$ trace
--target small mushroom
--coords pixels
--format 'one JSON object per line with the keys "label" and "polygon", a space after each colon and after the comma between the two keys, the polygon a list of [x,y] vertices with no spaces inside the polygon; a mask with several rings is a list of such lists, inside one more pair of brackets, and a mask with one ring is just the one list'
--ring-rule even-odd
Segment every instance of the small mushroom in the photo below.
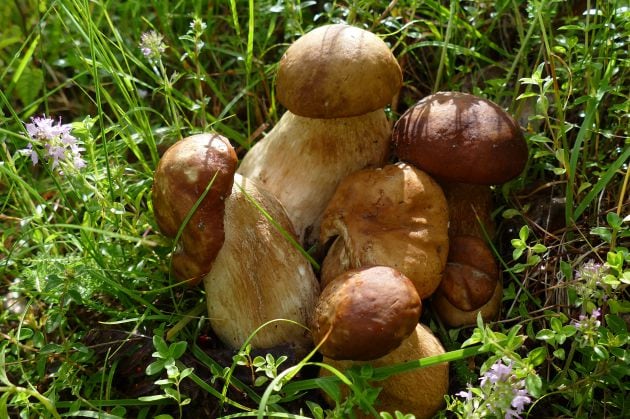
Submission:
{"label": "small mushroom", "polygon": [[381,169],[364,169],[348,176],[341,182],[324,213],[321,229],[320,243],[334,242],[322,265],[322,281],[323,287],[335,277],[350,269],[374,265],[389,266],[401,272],[413,282],[420,298],[425,298],[432,294],[439,285],[446,262],[448,250],[448,211],[442,190],[432,178],[422,171],[404,163],[386,165]]}
{"label": "small mushroom", "polygon": [[198,284],[210,268],[224,241],[224,232],[223,221],[225,200],[231,192],[237,163],[237,155],[227,139],[217,134],[206,133],[190,136],[176,143],[167,150],[160,160],[155,172],[152,193],[152,200],[155,218],[160,229],[167,237],[175,237],[189,213],[209,185],[210,189],[193,214],[184,228],[179,242],[172,258],[172,267],[175,277],[181,281],[188,281],[192,285]]}
{"label": "small mushroom", "polygon": [[366,167],[383,166],[389,152],[391,126],[383,109],[402,86],[402,74],[398,63],[386,44],[375,35],[362,29],[346,25],[336,24],[320,27],[304,35],[290,46],[279,63],[277,78],[277,98],[288,110],[266,137],[254,145],[244,157],[238,170],[240,174],[257,181],[276,196],[283,203],[302,244],[311,245],[317,241],[322,212],[340,180],[348,174]]}
{"label": "small mushroom", "polygon": [[[427,419],[433,417],[444,404],[444,395],[448,393],[449,377],[449,370],[447,362],[428,367],[393,375],[382,381],[373,382],[373,385],[383,387],[374,406],[377,411],[381,412],[385,411],[393,414],[396,410],[401,412],[414,414],[417,419]],[[412,334],[397,348],[388,354],[375,360],[366,362],[356,361],[339,361],[324,357],[324,362],[342,371],[350,368],[355,365],[369,364],[375,367],[382,367],[438,355],[445,353],[444,348],[429,328],[422,324],[418,324]],[[373,417],[361,411],[355,411],[356,416],[360,418]],[[322,369],[320,375],[329,375],[328,370]]]}
{"label": "small mushroom", "polygon": [[268,348],[284,344],[292,346],[298,354],[303,354],[313,345],[308,329],[319,293],[319,286],[311,266],[297,244],[288,240],[276,226],[281,226],[287,234],[296,237],[291,224],[280,202],[270,193],[237,173],[231,195],[225,201],[225,242],[217,255],[211,270],[204,279],[210,324],[219,338],[231,348],[239,348],[256,329],[264,323],[276,319],[285,319],[290,321],[280,321],[263,328],[251,342],[253,348]]}
{"label": "small mushroom", "polygon": [[477,317],[480,312],[482,318],[486,321],[496,320],[500,312],[503,294],[503,287],[501,281],[497,281],[494,291],[489,301],[476,310],[465,311],[460,309],[452,304],[439,288],[433,296],[431,303],[431,308],[439,317],[442,322],[447,326],[456,328],[459,327],[475,325],[477,321]]}
{"label": "small mushroom", "polygon": [[[450,240],[450,250],[444,276],[438,290],[432,298],[434,311],[450,325],[448,313],[443,310],[450,311],[450,306],[462,312],[474,312],[472,324],[476,323],[476,313],[492,299],[496,291],[499,280],[499,271],[494,256],[484,241],[477,237],[471,236],[456,236]],[[495,318],[498,313],[498,306],[490,305],[483,310],[484,319]],[[448,304],[440,303],[441,299],[446,299]],[[491,308],[497,308],[493,312]]]}
{"label": "small mushroom", "polygon": [[400,272],[388,267],[375,266],[361,269],[351,270],[337,277],[324,288],[316,305],[312,331],[314,341],[316,345],[323,341],[319,349],[324,356],[334,359],[369,360],[378,358],[385,355],[400,345],[413,331],[419,319],[421,308],[421,301],[412,282]]}

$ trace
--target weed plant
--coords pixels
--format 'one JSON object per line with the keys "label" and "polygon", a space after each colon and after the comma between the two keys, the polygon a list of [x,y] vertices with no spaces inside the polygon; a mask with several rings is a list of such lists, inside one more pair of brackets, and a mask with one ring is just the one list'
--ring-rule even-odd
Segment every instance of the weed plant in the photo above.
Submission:
{"label": "weed plant", "polygon": [[[555,0],[438,1],[253,1],[197,2],[193,1],[19,0],[0,2],[0,340],[0,417],[190,417],[196,413],[211,417],[349,417],[358,407],[374,414],[379,379],[443,361],[451,361],[451,387],[441,417],[629,417],[630,356],[628,345],[630,263],[629,168],[630,8],[625,0],[564,2]],[[493,100],[515,115],[526,133],[531,160],[520,178],[495,189],[499,230],[494,249],[502,267],[505,286],[502,321],[448,331],[427,311],[423,315],[449,351],[445,355],[377,369],[364,368],[317,379],[318,356],[294,360],[280,349],[260,354],[247,345],[233,354],[217,342],[206,323],[203,291],[176,285],[168,271],[173,242],[158,233],[150,201],[153,171],[164,149],[184,136],[213,129],[229,138],[241,156],[274,125],[284,110],[274,99],[274,69],[287,45],[314,27],[333,22],[347,22],[374,31],[390,45],[404,70],[405,86],[388,111],[392,121],[423,96],[441,90],[465,91]],[[330,407],[323,401],[321,391],[338,395],[340,382],[352,389],[345,401]],[[393,412],[382,417],[407,417]]]}

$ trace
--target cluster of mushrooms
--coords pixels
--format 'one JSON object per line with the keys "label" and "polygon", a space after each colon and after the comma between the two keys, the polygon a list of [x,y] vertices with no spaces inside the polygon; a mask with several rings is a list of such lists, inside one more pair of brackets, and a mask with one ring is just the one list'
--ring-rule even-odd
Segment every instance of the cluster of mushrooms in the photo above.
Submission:
{"label": "cluster of mushrooms", "polygon": [[[498,316],[502,292],[497,264],[486,240],[493,235],[490,185],[503,183],[522,172],[529,152],[517,123],[497,105],[469,94],[442,92],[423,98],[392,126],[384,110],[402,86],[402,71],[387,45],[373,33],[347,25],[326,25],[309,32],[290,46],[280,61],[277,76],[277,99],[288,109],[268,135],[250,149],[240,163],[228,140],[216,133],[197,134],[181,140],[166,151],[155,173],[152,206],[162,233],[179,239],[171,261],[175,277],[193,284],[204,281],[210,326],[228,347],[238,348],[256,331],[251,346],[264,349],[289,343],[300,355],[317,345],[326,362],[341,369],[367,362],[377,367],[444,353],[443,347],[427,326],[418,323],[425,301],[445,325],[453,327],[474,324],[479,311],[486,320]],[[394,376],[382,382],[377,410],[413,412],[418,418],[431,417],[440,407],[448,387],[448,365],[443,364]],[[303,249],[315,246],[325,254],[317,276]]]}

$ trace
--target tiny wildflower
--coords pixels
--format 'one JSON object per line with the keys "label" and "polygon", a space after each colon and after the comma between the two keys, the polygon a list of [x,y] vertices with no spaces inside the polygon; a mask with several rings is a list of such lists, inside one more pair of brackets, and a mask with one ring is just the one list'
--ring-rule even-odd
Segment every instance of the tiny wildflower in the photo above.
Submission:
{"label": "tiny wildflower", "polygon": [[598,336],[598,329],[601,324],[600,318],[601,316],[601,308],[595,308],[592,312],[590,316],[583,314],[580,315],[578,320],[574,320],[573,323],[578,330],[580,334],[576,339],[581,345],[583,347],[589,346],[590,347],[594,346]]}
{"label": "tiny wildflower", "polygon": [[573,289],[577,296],[577,305],[590,308],[594,305],[603,303],[607,299],[610,288],[603,280],[604,276],[608,273],[607,267],[599,263],[589,260],[577,269],[575,275],[575,283]]}
{"label": "tiny wildflower", "polygon": [[207,27],[206,23],[200,18],[196,17],[190,22],[190,28],[193,33],[194,34],[198,36],[200,35],[204,32]]}
{"label": "tiny wildflower", "polygon": [[141,36],[140,49],[145,57],[152,61],[159,59],[166,49],[167,47],[163,41],[163,36],[155,31],[150,31],[142,34]]}
{"label": "tiny wildflower", "polygon": [[481,418],[491,416],[509,419],[519,418],[526,405],[532,402],[525,386],[525,380],[517,378],[513,371],[513,363],[504,364],[500,359],[487,371],[480,378],[480,389],[474,389],[469,385],[468,390],[459,392],[455,395],[464,398],[464,412],[466,418]]}
{"label": "tiny wildflower", "polygon": [[34,165],[38,164],[39,160],[38,148],[43,150],[42,156],[51,164],[52,169],[58,169],[59,173],[63,175],[61,165],[70,165],[76,169],[80,169],[86,166],[85,162],[81,156],[81,152],[85,150],[79,146],[77,138],[70,134],[72,129],[71,124],[62,124],[60,119],[56,124],[53,119],[44,116],[31,118],[31,123],[26,123],[26,129],[31,139],[26,149],[20,150],[24,154],[29,155]]}

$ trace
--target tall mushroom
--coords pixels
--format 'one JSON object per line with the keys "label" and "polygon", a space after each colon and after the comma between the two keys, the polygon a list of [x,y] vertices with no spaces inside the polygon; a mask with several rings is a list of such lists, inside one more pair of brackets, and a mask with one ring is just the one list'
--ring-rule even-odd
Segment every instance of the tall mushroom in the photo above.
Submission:
{"label": "tall mushroom", "polygon": [[[313,345],[308,329],[319,293],[319,286],[309,262],[301,252],[296,242],[289,241],[276,226],[280,225],[286,234],[295,237],[291,223],[279,201],[270,193],[251,181],[237,174],[232,192],[226,201],[225,224],[225,243],[219,252],[209,273],[204,279],[210,324],[221,340],[232,348],[239,348],[254,330],[267,321],[278,319],[290,320],[277,322],[261,330],[252,341],[252,347],[267,348],[283,344],[291,345],[299,354],[304,354]],[[266,214],[261,213],[261,208],[265,210]]]}
{"label": "tall mushroom", "polygon": [[[319,293],[319,286],[309,263],[295,241],[292,226],[282,206],[274,196],[260,188],[252,181],[223,168],[231,166],[216,156],[234,156],[234,152],[227,140],[215,134],[202,134],[183,139],[167,150],[156,170],[153,203],[160,228],[177,232],[191,212],[190,220],[183,230],[181,241],[185,244],[182,257],[177,250],[172,259],[177,272],[192,273],[194,278],[206,273],[204,280],[210,324],[221,340],[230,347],[239,348],[255,330],[266,322],[277,319],[288,319],[263,328],[252,341],[252,347],[264,348],[285,344],[293,345],[301,353],[313,345],[310,336],[306,331]],[[208,193],[201,199],[207,188]]]}
{"label": "tall mushroom", "polygon": [[445,265],[448,251],[448,213],[445,198],[439,185],[427,174],[405,163],[399,163],[386,166],[380,169],[365,169],[352,174],[343,179],[325,210],[321,227],[321,243],[333,242],[323,262],[321,279],[324,286],[335,277],[350,269],[375,265],[389,266],[399,271],[412,281],[420,297],[424,299],[433,293],[440,283]]}
{"label": "tall mushroom", "polygon": [[[450,222],[449,235],[453,244],[450,252],[458,253],[456,247],[469,242],[454,239],[459,236],[472,236],[485,239],[484,229],[491,238],[494,230],[491,214],[492,195],[488,185],[504,183],[521,173],[527,161],[528,151],[522,132],[513,118],[497,105],[489,101],[469,94],[454,92],[439,92],[421,100],[401,116],[393,129],[393,141],[396,154],[402,160],[410,163],[434,176],[443,187],[448,201]],[[447,290],[455,290],[465,282],[458,262],[454,261],[446,266],[447,273],[441,286],[441,296]],[[474,286],[484,290],[484,304],[477,299],[474,311],[496,296],[498,287]],[[493,316],[495,312],[489,313],[487,305],[483,313],[487,316]],[[483,242],[477,241],[475,247],[487,247]],[[475,276],[479,280],[488,276]],[[492,253],[487,248],[482,253]],[[467,281],[474,277],[467,277]]]}
{"label": "tall mushroom", "polygon": [[277,78],[277,98],[288,110],[267,136],[252,147],[243,159],[238,170],[240,174],[257,181],[275,195],[284,205],[302,243],[311,244],[317,240],[322,212],[340,180],[350,173],[369,166],[382,166],[389,152],[391,128],[384,109],[402,85],[402,74],[398,63],[386,44],[374,34],[359,28],[346,25],[335,24],[320,27],[301,37],[289,47],[279,63]]}

